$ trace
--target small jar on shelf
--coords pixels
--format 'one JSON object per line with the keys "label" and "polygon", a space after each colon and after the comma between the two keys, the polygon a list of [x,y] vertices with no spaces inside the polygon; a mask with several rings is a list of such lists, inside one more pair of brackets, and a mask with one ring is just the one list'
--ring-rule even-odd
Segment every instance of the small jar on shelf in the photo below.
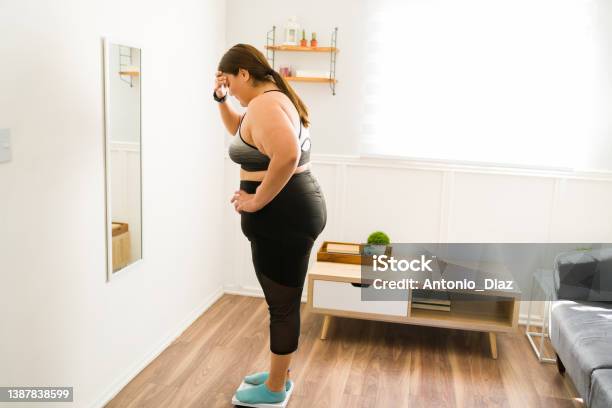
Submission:
{"label": "small jar on shelf", "polygon": [[279,74],[283,77],[288,77],[292,76],[292,67],[289,65],[282,65],[279,69]]}
{"label": "small jar on shelf", "polygon": [[310,47],[317,47],[318,45],[317,39],[316,36],[316,32],[313,32],[312,35],[310,45]]}

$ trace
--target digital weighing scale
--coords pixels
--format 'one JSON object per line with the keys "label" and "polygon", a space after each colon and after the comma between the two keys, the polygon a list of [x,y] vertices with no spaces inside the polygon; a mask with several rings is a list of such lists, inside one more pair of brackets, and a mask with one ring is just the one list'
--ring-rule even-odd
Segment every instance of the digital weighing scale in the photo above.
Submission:
{"label": "digital weighing scale", "polygon": [[[232,403],[237,406],[241,407],[242,406],[246,407],[263,408],[286,408],[294,388],[294,384],[295,383],[291,382],[291,387],[286,393],[286,397],[284,401],[276,403],[268,403],[252,404],[241,402],[237,399],[235,393],[232,399]],[[237,391],[247,388],[255,387],[256,385],[249,384],[243,381]]]}

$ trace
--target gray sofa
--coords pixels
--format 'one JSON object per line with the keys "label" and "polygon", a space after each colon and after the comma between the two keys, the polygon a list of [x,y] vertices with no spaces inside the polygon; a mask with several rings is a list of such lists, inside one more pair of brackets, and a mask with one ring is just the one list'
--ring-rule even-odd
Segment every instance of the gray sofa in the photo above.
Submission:
{"label": "gray sofa", "polygon": [[612,301],[612,249],[591,251],[578,251],[559,255],[555,261],[554,275],[556,295],[556,299],[553,303],[550,319],[550,331],[551,341],[556,352],[560,372],[568,374],[587,407],[592,408],[612,408]]}

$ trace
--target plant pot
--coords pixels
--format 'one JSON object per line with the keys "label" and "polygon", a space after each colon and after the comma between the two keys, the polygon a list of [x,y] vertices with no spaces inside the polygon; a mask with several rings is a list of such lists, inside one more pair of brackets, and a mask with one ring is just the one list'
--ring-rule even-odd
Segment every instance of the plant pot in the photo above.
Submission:
{"label": "plant pot", "polygon": [[300,46],[303,47],[307,47],[308,43],[307,45],[307,40],[303,39],[300,42]]}
{"label": "plant pot", "polygon": [[385,254],[387,249],[387,245],[381,244],[383,245],[375,244],[368,244],[363,247],[363,249],[364,255],[368,256],[377,255],[383,255]]}

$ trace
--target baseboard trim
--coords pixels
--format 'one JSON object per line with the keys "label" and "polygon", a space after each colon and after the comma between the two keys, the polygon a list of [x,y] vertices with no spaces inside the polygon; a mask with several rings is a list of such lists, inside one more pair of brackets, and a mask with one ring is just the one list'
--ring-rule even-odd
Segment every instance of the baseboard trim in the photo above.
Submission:
{"label": "baseboard trim", "polygon": [[[247,286],[233,286],[229,287],[225,287],[224,292],[228,294],[264,298],[263,290],[259,287]],[[301,300],[302,304],[307,302],[307,286],[304,286],[303,294]]]}
{"label": "baseboard trim", "polygon": [[102,408],[106,405],[134,378],[148,365],[156,358],[177,338],[201,315],[213,305],[224,293],[224,287],[219,287],[198,306],[194,309],[173,329],[150,351],[144,359],[135,363],[109,387],[95,403],[91,405],[91,408]]}

